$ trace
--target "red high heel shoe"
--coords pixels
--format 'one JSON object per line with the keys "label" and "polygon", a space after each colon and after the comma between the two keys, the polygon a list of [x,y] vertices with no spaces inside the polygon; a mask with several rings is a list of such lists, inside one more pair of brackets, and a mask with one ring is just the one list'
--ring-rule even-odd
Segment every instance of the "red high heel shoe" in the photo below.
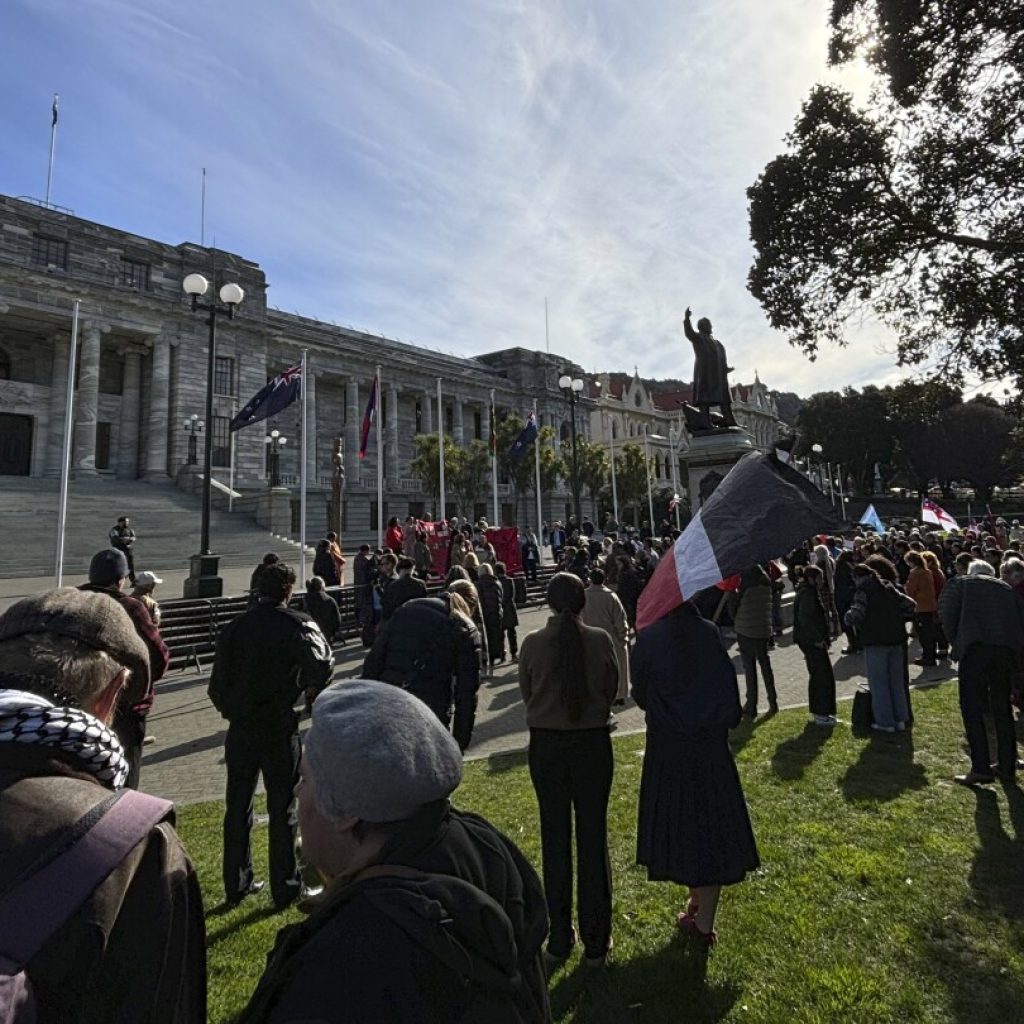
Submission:
{"label": "red high heel shoe", "polygon": [[684,914],[680,914],[677,919],[677,925],[686,935],[699,941],[709,948],[713,948],[717,944],[718,938],[717,931],[713,929],[709,932],[705,933],[698,926],[694,917]]}

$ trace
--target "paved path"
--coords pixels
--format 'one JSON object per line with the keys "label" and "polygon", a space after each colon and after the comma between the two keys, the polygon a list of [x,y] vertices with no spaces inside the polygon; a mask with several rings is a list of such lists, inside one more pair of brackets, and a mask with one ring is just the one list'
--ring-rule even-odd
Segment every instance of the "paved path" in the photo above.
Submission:
{"label": "paved path", "polygon": [[[225,779],[223,748],[225,724],[210,704],[206,694],[207,677],[190,669],[172,673],[158,684],[156,705],[150,716],[149,730],[157,742],[145,748],[142,775],[142,788],[182,804],[223,798]],[[520,698],[515,665],[498,666],[493,676],[482,683],[474,738],[466,758],[481,759],[526,748],[528,736],[523,706]],[[781,707],[805,706],[807,674],[802,657],[787,633],[771,656]],[[839,696],[851,696],[862,678],[863,662],[861,656],[839,656],[839,643],[832,647]],[[336,679],[357,676],[365,652],[353,643],[336,650]],[[643,713],[631,702],[616,711],[617,734],[643,730]],[[520,638],[543,625],[547,615],[546,609],[531,609],[520,613]],[[937,681],[953,677],[946,668],[927,670],[911,668],[911,683]],[[742,680],[740,662],[733,643],[730,650]]]}

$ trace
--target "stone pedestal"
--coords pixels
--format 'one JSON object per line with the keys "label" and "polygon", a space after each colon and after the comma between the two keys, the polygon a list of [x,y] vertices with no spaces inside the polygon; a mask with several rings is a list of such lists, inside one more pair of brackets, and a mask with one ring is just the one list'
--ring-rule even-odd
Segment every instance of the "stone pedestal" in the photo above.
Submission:
{"label": "stone pedestal", "polygon": [[270,489],[258,495],[256,505],[256,522],[261,526],[272,533],[285,535],[291,533],[291,496],[288,488],[280,487]]}
{"label": "stone pedestal", "polygon": [[187,599],[219,597],[223,595],[223,581],[218,575],[219,556],[214,554],[206,555],[197,554],[190,558],[190,576],[184,581],[183,592],[183,597]]}
{"label": "stone pedestal", "polygon": [[692,512],[696,512],[702,504],[702,481],[705,487],[704,499],[713,489],[714,473],[723,479],[730,469],[745,455],[756,450],[750,437],[741,428],[733,428],[692,437],[686,456],[689,501]]}

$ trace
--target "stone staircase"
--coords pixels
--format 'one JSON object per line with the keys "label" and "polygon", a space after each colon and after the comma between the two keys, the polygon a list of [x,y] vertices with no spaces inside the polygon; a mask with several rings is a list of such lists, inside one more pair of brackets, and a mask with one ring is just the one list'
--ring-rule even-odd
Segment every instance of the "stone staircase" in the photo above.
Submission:
{"label": "stone staircase", "polygon": [[[108,545],[107,534],[119,516],[128,514],[138,535],[136,563],[166,571],[176,568],[187,570],[189,557],[198,551],[200,532],[200,500],[168,483],[159,485],[101,477],[71,481],[69,491],[64,564],[68,574],[85,573],[93,553]],[[43,576],[53,573],[59,488],[57,481],[0,475],[0,578]],[[256,565],[266,552],[280,547],[280,541],[254,523],[251,515],[214,510],[211,517],[211,547],[221,558],[222,567]]]}

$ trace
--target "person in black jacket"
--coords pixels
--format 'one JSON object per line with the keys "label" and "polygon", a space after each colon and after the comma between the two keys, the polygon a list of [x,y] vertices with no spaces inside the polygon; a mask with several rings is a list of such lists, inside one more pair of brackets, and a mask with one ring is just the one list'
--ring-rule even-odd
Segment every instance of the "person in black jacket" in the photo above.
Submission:
{"label": "person in black jacket", "polygon": [[518,647],[517,629],[519,622],[515,599],[515,587],[513,581],[508,577],[505,562],[498,562],[494,567],[495,574],[502,588],[502,627],[512,663],[517,663]]}
{"label": "person in black jacket", "polygon": [[259,603],[259,589],[258,591],[259,578],[266,566],[278,563],[281,559],[275,552],[268,552],[256,567],[251,575],[249,587],[247,592],[249,597],[249,608]]}
{"label": "person in black jacket", "polygon": [[470,744],[474,724],[480,673],[479,656],[480,638],[465,601],[458,594],[442,593],[434,597],[415,599],[399,607],[378,636],[363,664],[363,678],[379,680],[401,687],[424,701],[446,727],[450,727],[461,751]]}
{"label": "person in black jacket", "polygon": [[504,660],[503,609],[503,593],[500,581],[496,579],[491,564],[484,563],[479,566],[476,587],[479,595],[480,611],[486,635],[488,657],[491,665]]}
{"label": "person in black jacket", "polygon": [[817,725],[836,726],[836,686],[833,668],[828,652],[830,641],[830,623],[820,596],[821,570],[816,565],[806,565],[799,574],[794,603],[793,639],[803,654],[809,674],[808,687],[809,710]]}
{"label": "person in black jacket", "polygon": [[330,553],[330,540],[322,539],[317,544],[313,565],[313,572],[322,579],[327,586],[335,587],[340,585],[337,567]]}
{"label": "person in black jacket", "polygon": [[308,581],[305,602],[305,610],[310,615],[320,628],[329,644],[331,643],[341,627],[341,617],[337,602],[325,592],[325,581],[319,576],[313,576]]}
{"label": "person in black jacket", "polygon": [[297,782],[300,745],[297,714],[293,706],[304,690],[315,693],[330,680],[335,662],[329,645],[313,618],[287,606],[297,577],[292,569],[281,562],[265,567],[258,579],[260,602],[227,625],[219,636],[208,692],[214,706],[229,723],[225,744],[227,782],[224,827],[223,878],[227,903],[232,904],[263,888],[264,883],[254,879],[250,843],[254,795],[259,774],[263,773],[269,818],[271,892],[276,906],[282,909],[304,893],[295,854],[294,788]]}
{"label": "person in black jacket", "polygon": [[238,1024],[283,1024],[301,1020],[337,1024],[473,1021],[508,1024],[546,1024],[552,1019],[540,952],[548,930],[544,897],[537,874],[515,844],[481,817],[454,809],[449,798],[461,780],[462,764],[457,744],[422,703],[398,688],[364,680],[346,680],[330,686],[316,701],[303,756],[298,811],[304,854],[327,885],[306,919],[281,930],[257,988]]}
{"label": "person in black jacket", "polygon": [[406,556],[400,556],[397,561],[397,575],[387,585],[382,597],[382,622],[387,622],[398,608],[409,600],[426,597],[428,592],[425,583],[412,575],[415,567],[414,561]]}

